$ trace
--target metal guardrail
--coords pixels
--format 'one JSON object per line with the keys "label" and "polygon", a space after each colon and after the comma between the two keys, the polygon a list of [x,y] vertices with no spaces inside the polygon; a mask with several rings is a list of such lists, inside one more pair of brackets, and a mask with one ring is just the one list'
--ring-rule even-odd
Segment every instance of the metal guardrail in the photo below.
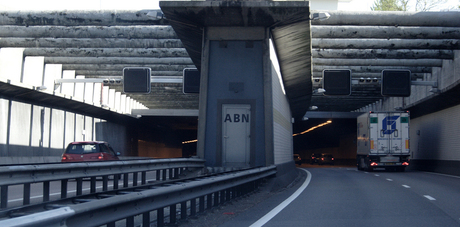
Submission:
{"label": "metal guardrail", "polygon": [[128,194],[77,204],[70,205],[56,209],[6,220],[0,222],[0,226],[22,226],[26,227],[31,226],[95,226],[106,225],[109,227],[115,226],[115,222],[121,220],[126,220],[125,226],[134,226],[134,216],[142,215],[142,226],[150,226],[151,222],[151,212],[156,213],[158,227],[164,226],[165,212],[165,208],[169,208],[169,222],[174,224],[178,215],[176,211],[178,204],[180,208],[180,219],[185,219],[189,216],[195,215],[197,211],[197,199],[198,203],[199,213],[205,210],[205,203],[207,209],[218,205],[256,189],[264,178],[276,175],[276,166],[257,168],[225,174],[188,182],[183,182],[163,187],[140,191],[134,191]]}
{"label": "metal guardrail", "polygon": [[90,178],[90,193],[96,192],[96,177],[102,177],[103,191],[108,191],[108,180],[109,176],[113,176],[113,189],[118,189],[118,181],[123,175],[123,187],[128,187],[128,176],[132,173],[133,181],[133,186],[137,185],[139,172],[141,175],[141,184],[146,184],[146,173],[152,171],[156,171],[156,179],[166,179],[168,173],[170,179],[177,178],[183,168],[204,168],[204,164],[205,160],[193,158],[177,158],[173,159],[126,160],[122,161],[98,162],[70,163],[62,163],[34,165],[0,166],[0,209],[8,208],[8,187],[14,185],[23,185],[23,205],[30,204],[31,183],[43,183],[43,202],[49,201],[50,197],[50,181],[61,181],[61,198],[67,198],[67,184],[70,179],[76,179],[76,195],[82,195],[83,179]]}

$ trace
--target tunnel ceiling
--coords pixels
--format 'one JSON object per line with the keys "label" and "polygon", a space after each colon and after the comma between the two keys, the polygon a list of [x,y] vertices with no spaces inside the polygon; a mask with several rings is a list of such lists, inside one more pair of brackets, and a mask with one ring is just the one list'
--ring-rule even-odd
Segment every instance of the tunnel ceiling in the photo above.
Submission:
{"label": "tunnel ceiling", "polygon": [[[412,73],[412,79],[422,80],[431,74],[433,67],[441,67],[444,60],[452,60],[454,56],[453,50],[460,50],[460,12],[355,12],[329,11],[330,19],[323,21],[311,21],[311,73],[313,89],[319,88],[323,69],[351,69],[353,79],[352,96],[325,96],[313,93],[310,104],[318,107],[320,111],[350,112],[384,98],[380,94],[380,85],[373,82],[374,78],[379,80],[382,69],[409,69]],[[157,9],[143,11],[104,11],[20,12],[0,12],[0,48],[12,47],[24,48],[24,56],[45,56],[45,64],[62,64],[62,70],[75,70],[76,75],[83,75],[87,78],[120,78],[124,67],[151,67],[153,76],[182,76],[183,68],[195,68],[195,62],[171,26],[169,21]],[[182,83],[153,83],[151,93],[144,95],[126,94],[151,109],[198,109],[198,94],[182,94]],[[121,93],[123,86],[109,85]],[[370,82],[359,82],[359,78],[370,79]],[[310,87],[305,93],[311,93]]]}

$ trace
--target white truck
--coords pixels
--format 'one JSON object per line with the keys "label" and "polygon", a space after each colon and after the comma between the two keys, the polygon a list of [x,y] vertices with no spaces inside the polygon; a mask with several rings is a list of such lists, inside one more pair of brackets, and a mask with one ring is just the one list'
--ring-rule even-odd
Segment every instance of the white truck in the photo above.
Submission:
{"label": "white truck", "polygon": [[387,170],[404,171],[409,164],[410,149],[409,148],[409,112],[370,112],[360,115],[357,119],[357,166],[358,170],[364,170],[371,171],[377,168],[384,168]]}

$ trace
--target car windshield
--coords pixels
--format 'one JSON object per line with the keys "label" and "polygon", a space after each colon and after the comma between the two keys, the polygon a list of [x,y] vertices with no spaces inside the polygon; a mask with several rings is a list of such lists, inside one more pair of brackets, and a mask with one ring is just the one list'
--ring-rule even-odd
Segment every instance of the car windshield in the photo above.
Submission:
{"label": "car windshield", "polygon": [[99,152],[97,144],[72,144],[67,148],[66,153],[71,154],[77,154],[94,153]]}

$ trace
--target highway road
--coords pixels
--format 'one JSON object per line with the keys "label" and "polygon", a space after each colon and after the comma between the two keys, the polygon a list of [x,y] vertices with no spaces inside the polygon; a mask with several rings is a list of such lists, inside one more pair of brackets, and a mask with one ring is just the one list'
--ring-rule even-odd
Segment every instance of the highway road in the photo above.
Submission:
{"label": "highway road", "polygon": [[304,168],[300,171],[306,176],[293,187],[275,195],[252,208],[237,216],[220,227],[241,226],[262,226],[266,227],[291,226],[415,226],[460,226],[460,177],[413,171],[401,172],[386,172],[382,171],[368,172],[359,171],[351,167],[333,167],[329,168]]}

